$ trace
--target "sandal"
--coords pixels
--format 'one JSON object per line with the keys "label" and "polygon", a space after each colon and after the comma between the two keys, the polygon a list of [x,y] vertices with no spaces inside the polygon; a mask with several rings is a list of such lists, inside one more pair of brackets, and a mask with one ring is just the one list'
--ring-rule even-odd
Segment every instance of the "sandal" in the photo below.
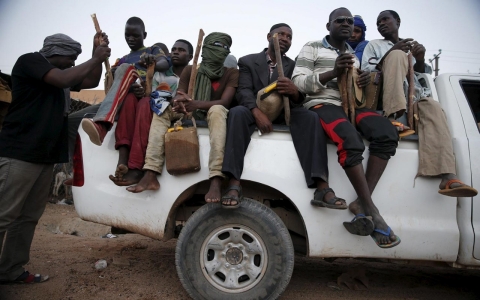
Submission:
{"label": "sandal", "polygon": [[[329,192],[335,193],[334,192],[331,188],[326,188],[320,191],[317,189],[314,193],[314,199],[310,201],[313,206],[323,207],[333,209],[340,209],[342,210],[347,209],[347,205],[345,200],[337,197],[336,196],[331,199],[327,201],[324,201],[324,196]],[[341,201],[343,203],[339,204],[335,204],[337,201]]]}
{"label": "sandal", "polygon": [[[223,197],[222,195],[221,201],[222,207],[229,209],[231,209],[238,208],[243,199],[242,188],[241,186],[232,185],[227,188],[227,189],[224,195]],[[235,190],[238,192],[238,196],[228,195],[226,194],[231,190]],[[236,201],[236,204],[232,205],[232,201]]]}
{"label": "sandal", "polygon": [[22,284],[41,283],[46,281],[49,279],[49,275],[32,274],[27,271],[24,271],[21,275],[14,280],[12,281],[3,281],[0,283],[5,284]]}
{"label": "sandal", "polygon": [[[476,189],[469,186],[457,179],[453,179],[448,181],[444,189],[439,190],[438,193],[439,193],[446,196],[455,197],[473,197],[475,196],[479,193]],[[451,188],[451,184],[452,184],[456,183],[464,185],[459,187],[453,188]]]}
{"label": "sandal", "polygon": [[366,216],[363,214],[358,214],[349,222],[343,222],[343,224],[347,231],[352,234],[362,236],[367,236],[371,234],[374,230],[374,224],[371,216]]}
{"label": "sandal", "polygon": [[415,134],[415,131],[411,129],[407,126],[400,122],[396,121],[391,121],[392,125],[396,128],[399,133],[400,138],[402,138],[410,135]]}
{"label": "sandal", "polygon": [[[395,241],[388,244],[380,244],[374,236],[373,233],[371,236],[373,240],[374,240],[378,247],[383,248],[391,248],[397,246],[399,243],[400,245],[401,240],[399,236],[395,235],[396,239]],[[389,228],[388,226],[387,231],[384,231],[380,229],[374,229],[374,231],[386,236],[390,236],[391,230],[390,226]]]}

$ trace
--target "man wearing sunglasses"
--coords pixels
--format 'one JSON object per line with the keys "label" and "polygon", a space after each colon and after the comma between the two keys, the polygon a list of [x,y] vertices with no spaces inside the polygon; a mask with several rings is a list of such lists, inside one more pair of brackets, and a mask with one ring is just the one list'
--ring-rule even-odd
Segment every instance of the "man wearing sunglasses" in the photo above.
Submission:
{"label": "man wearing sunglasses", "polygon": [[[307,43],[302,49],[298,57],[292,80],[302,92],[307,94],[304,106],[318,114],[323,128],[328,137],[337,145],[338,161],[344,169],[358,196],[356,200],[349,205],[349,209],[357,217],[351,222],[344,222],[345,226],[350,233],[361,235],[371,235],[380,248],[393,247],[399,244],[400,240],[393,232],[383,219],[373,201],[371,195],[387,164],[390,157],[395,154],[398,141],[398,133],[391,123],[385,118],[371,110],[364,108],[356,110],[355,124],[351,124],[341,105],[341,100],[337,80],[338,76],[350,68],[358,67],[359,63],[352,48],[346,43],[353,33],[354,20],[349,10],[345,8],[338,8],[331,13],[326,27],[330,34],[322,40]],[[333,192],[329,187],[322,190],[317,189],[311,202],[315,206],[337,209],[347,209],[345,200],[333,197]],[[362,163],[365,146],[360,133],[370,142],[369,149],[370,154],[366,175]],[[362,88],[370,82],[370,73],[357,70],[353,71],[359,73],[357,84]]]}
{"label": "man wearing sunglasses", "polygon": [[[290,79],[295,65],[294,61],[285,55],[291,45],[293,33],[289,25],[281,23],[272,26],[267,36],[268,46],[259,53],[251,54],[240,58],[238,63],[240,72],[238,89],[236,95],[239,105],[231,109],[228,117],[227,136],[225,148],[225,155],[222,170],[230,179],[228,188],[222,199],[222,205],[232,207],[238,206],[242,199],[241,177],[243,172],[244,158],[253,133],[256,126],[262,134],[270,133],[273,129],[272,123],[268,118],[256,105],[257,93],[262,89],[277,80],[277,92],[290,98],[291,108],[291,121],[290,128],[294,145],[297,151],[305,176],[308,187],[315,187],[317,178],[326,178],[326,151],[325,146],[326,140],[319,122],[318,116],[299,105],[304,98]],[[277,32],[279,39],[279,44],[285,78],[278,78],[278,72],[273,41],[273,36]],[[284,117],[281,113],[278,118],[272,122],[275,124],[284,124]],[[304,130],[309,127],[313,130]]]}
{"label": "man wearing sunglasses", "polygon": [[[431,67],[425,63],[425,47],[411,38],[399,38],[399,29],[401,22],[399,14],[392,10],[381,11],[377,19],[377,29],[384,38],[370,41],[365,48],[362,60],[362,70],[382,71],[383,83],[383,105],[384,115],[391,118],[397,118],[405,113],[406,107],[406,98],[404,90],[404,84],[408,71],[408,58],[406,53],[411,52],[414,59],[414,71],[421,73],[432,73]],[[456,175],[455,160],[453,149],[452,138],[449,131],[445,115],[439,103],[431,98],[430,91],[425,91],[415,75],[415,99],[419,117],[418,124],[419,146],[419,166],[417,176],[430,176],[441,177],[439,193],[451,197],[472,197],[477,195],[477,191],[459,180]]]}

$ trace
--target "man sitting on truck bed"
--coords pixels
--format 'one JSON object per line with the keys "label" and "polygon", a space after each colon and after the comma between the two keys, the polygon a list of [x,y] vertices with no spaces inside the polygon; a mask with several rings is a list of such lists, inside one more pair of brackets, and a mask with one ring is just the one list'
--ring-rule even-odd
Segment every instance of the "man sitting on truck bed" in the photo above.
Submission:
{"label": "man sitting on truck bed", "polygon": [[[348,68],[359,67],[359,62],[354,54],[354,50],[346,43],[353,31],[354,20],[349,10],[345,8],[338,8],[331,12],[327,26],[330,34],[320,41],[309,42],[302,49],[298,57],[292,80],[302,92],[307,94],[304,106],[318,114],[323,128],[328,136],[337,145],[338,161],[344,169],[359,198],[350,204],[349,208],[356,217],[352,222],[347,223],[345,227],[353,234],[364,235],[371,235],[379,247],[385,248],[397,246],[400,242],[400,238],[393,233],[380,214],[371,197],[374,189],[384,171],[391,156],[395,154],[398,143],[398,132],[388,120],[372,110],[366,108],[356,109],[356,115],[355,124],[351,124],[342,108],[340,95],[337,82],[338,76]],[[369,149],[370,155],[365,175],[362,163],[365,146],[362,138],[358,131],[370,142]],[[312,205],[335,208],[322,200],[323,195],[328,191],[316,191]],[[366,86],[370,80],[370,73],[355,69],[359,73],[358,86]],[[365,216],[371,216],[373,223],[370,218]]]}
{"label": "man sitting on truck bed", "polygon": [[[145,102],[149,103],[151,97],[144,97],[144,87],[137,83],[132,83],[136,77],[140,77],[144,82],[146,78],[146,67],[145,63],[141,58],[142,53],[154,55],[156,59],[155,71],[162,72],[168,70],[170,64],[162,50],[158,46],[144,47],[144,40],[147,35],[143,21],[137,17],[131,17],[127,22],[125,26],[125,40],[132,51],[117,61],[112,68],[112,72],[116,75],[116,80],[120,85],[113,84],[111,89],[100,106],[96,115],[93,119],[86,118],[82,120],[82,127],[89,136],[91,141],[98,146],[102,145],[105,136],[112,126],[119,109],[119,121],[122,120],[117,126],[115,132],[116,143],[114,148],[129,147],[132,139],[135,118],[134,111],[130,111],[131,108],[137,106],[139,102]],[[132,65],[136,75],[132,76],[132,69],[126,69],[122,64]],[[145,136],[140,142],[146,145],[148,142],[148,136]],[[122,71],[121,75],[118,71]],[[119,74],[122,78],[118,78]]]}
{"label": "man sitting on truck bed", "polygon": [[[425,47],[411,38],[399,39],[399,29],[401,21],[399,16],[394,10],[387,10],[381,12],[377,18],[377,29],[384,38],[370,41],[365,48],[362,61],[362,69],[373,71],[381,70],[383,78],[383,108],[385,117],[400,112],[402,115],[406,108],[406,99],[403,86],[408,70],[408,59],[406,53],[411,52],[414,58],[414,71],[421,73],[431,73],[431,67],[425,63]],[[419,165],[417,176],[441,176],[439,193],[450,197],[472,197],[477,195],[477,190],[463,183],[456,177],[455,160],[451,135],[446,121],[446,117],[439,103],[431,98],[429,94],[424,92],[417,79],[415,100],[418,107]]]}
{"label": "man sitting on truck bed", "polygon": [[[131,133],[122,140],[116,140],[116,146],[119,151],[119,158],[114,176],[110,174],[109,178],[118,186],[128,186],[139,182],[143,175],[143,169],[147,149],[149,133],[152,121],[153,112],[151,108],[149,93],[148,97],[143,98],[139,101],[134,101],[124,102],[124,108],[119,112],[120,117],[117,123],[117,127],[128,128]],[[159,90],[170,92],[173,98],[176,93],[180,76],[182,72],[193,57],[193,47],[188,41],[180,39],[176,41],[172,48],[171,56],[172,66],[165,72],[156,72],[153,77],[152,84],[152,91]]]}
{"label": "man sitting on truck bed", "polygon": [[[243,171],[244,157],[256,126],[263,135],[273,131],[272,123],[264,113],[256,105],[257,93],[263,88],[278,79],[277,88],[279,93],[288,97],[292,103],[297,105],[291,108],[291,123],[290,128],[294,145],[303,169],[308,187],[312,188],[316,187],[321,190],[328,189],[328,172],[326,152],[326,139],[316,114],[298,105],[302,101],[303,97],[290,79],[296,63],[284,54],[290,49],[293,33],[289,25],[282,23],[272,26],[267,36],[268,48],[264,49],[259,53],[251,54],[239,59],[239,85],[236,96],[239,106],[233,108],[229,111],[225,155],[222,171],[230,177],[227,193],[222,197],[222,204],[226,206],[238,206],[242,198],[242,192],[240,179]],[[278,78],[278,73],[273,38],[274,33],[278,34],[285,78]],[[325,196],[325,201],[341,204],[341,200],[335,197],[333,191]],[[273,123],[278,124],[284,123],[284,116],[281,114]]]}
{"label": "man sitting on truck bed", "polygon": [[154,114],[149,139],[144,168],[145,174],[137,185],[127,188],[128,191],[136,193],[146,190],[156,190],[161,188],[156,175],[161,174],[165,158],[165,134],[170,126],[172,120],[177,119],[183,114],[192,113],[196,120],[207,120],[210,133],[209,177],[210,181],[210,188],[205,197],[206,202],[219,202],[221,194],[221,183],[224,176],[221,170],[224,153],[226,130],[226,120],[229,108],[238,85],[238,70],[234,68],[227,68],[223,66],[225,59],[230,52],[232,40],[228,34],[218,32],[214,32],[205,37],[202,49],[202,62],[198,70],[193,96],[187,94],[190,78],[192,71],[192,66],[187,66],[182,73],[177,93],[172,102],[173,108],[169,105],[161,115]]}

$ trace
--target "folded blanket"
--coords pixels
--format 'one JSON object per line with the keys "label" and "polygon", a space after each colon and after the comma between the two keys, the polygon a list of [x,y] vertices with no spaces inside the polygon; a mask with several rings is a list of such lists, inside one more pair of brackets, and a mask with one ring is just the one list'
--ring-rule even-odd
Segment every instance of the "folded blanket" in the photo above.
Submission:
{"label": "folded blanket", "polygon": [[170,104],[170,102],[172,98],[172,94],[170,91],[162,90],[158,90],[153,92],[152,92],[150,96],[150,106],[153,112],[157,114],[158,116],[162,115],[165,110]]}

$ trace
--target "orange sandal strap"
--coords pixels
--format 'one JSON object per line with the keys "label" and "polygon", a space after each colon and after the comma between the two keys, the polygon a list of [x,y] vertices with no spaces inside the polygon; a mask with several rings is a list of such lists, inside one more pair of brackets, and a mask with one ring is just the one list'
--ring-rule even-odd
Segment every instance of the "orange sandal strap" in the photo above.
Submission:
{"label": "orange sandal strap", "polygon": [[450,185],[454,183],[458,183],[463,185],[467,185],[458,179],[452,179],[450,180],[446,183],[445,189],[448,189],[446,190],[450,189]]}

